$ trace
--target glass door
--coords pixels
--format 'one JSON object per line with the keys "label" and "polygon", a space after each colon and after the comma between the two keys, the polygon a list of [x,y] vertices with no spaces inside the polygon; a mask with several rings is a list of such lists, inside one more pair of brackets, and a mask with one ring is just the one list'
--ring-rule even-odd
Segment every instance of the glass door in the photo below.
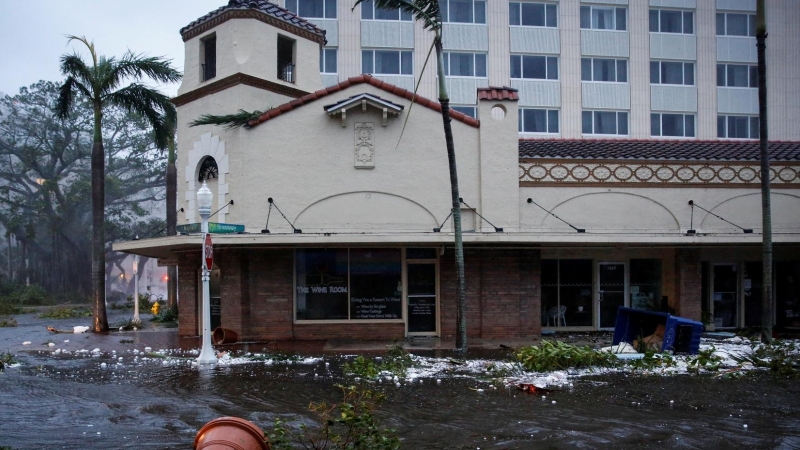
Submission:
{"label": "glass door", "polygon": [[437,266],[436,262],[408,262],[407,267],[407,317],[407,335],[436,335],[438,331]]}
{"label": "glass door", "polygon": [[599,328],[611,328],[615,327],[618,308],[625,305],[626,294],[625,283],[625,263],[612,263],[602,262],[598,264],[598,283],[599,287],[598,294]]}
{"label": "glass door", "polygon": [[712,272],[712,296],[714,324],[715,328],[733,328],[738,326],[738,312],[739,298],[737,264],[714,264]]}

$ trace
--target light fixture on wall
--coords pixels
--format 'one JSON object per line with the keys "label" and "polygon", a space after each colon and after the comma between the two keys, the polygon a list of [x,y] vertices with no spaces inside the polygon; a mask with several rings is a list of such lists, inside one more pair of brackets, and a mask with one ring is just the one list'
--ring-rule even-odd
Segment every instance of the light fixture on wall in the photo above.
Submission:
{"label": "light fixture on wall", "polygon": [[563,219],[556,215],[551,212],[532,200],[532,198],[528,198],[527,203],[536,205],[537,206],[552,216],[566,224],[572,228],[578,233],[584,233],[587,231],[586,230],[582,228],[578,228],[567,222]]}

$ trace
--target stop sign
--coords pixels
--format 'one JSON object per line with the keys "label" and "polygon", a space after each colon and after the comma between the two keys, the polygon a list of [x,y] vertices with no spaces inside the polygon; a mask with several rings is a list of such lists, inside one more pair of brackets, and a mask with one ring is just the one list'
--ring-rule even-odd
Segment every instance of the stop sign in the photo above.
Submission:
{"label": "stop sign", "polygon": [[210,271],[213,266],[213,247],[210,233],[207,233],[205,239],[204,244],[204,248],[206,268]]}

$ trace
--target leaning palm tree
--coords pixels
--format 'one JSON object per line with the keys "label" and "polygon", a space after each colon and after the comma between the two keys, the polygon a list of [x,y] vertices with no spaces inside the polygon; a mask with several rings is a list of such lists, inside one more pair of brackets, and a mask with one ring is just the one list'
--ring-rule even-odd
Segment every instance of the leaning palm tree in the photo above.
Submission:
{"label": "leaning palm tree", "polygon": [[[177,118],[174,113],[174,109],[170,109],[165,116],[165,125],[167,129],[167,142],[168,158],[166,172],[166,228],[168,237],[176,234],[177,218],[177,178],[175,136],[177,124]],[[171,310],[175,309],[177,305],[177,266],[172,265],[167,268],[168,272],[167,307]]]}
{"label": "leaning palm tree", "polygon": [[762,293],[762,322],[761,341],[765,343],[772,343],[773,293],[773,272],[772,268],[773,258],[771,208],[770,178],[768,142],[766,56],[766,40],[767,36],[765,0],[757,0],[757,21],[756,30],[758,65],[759,130],[761,169],[762,211],[762,266],[763,270]]}
{"label": "leaning palm tree", "polygon": [[[83,37],[67,36],[69,42],[75,40],[81,42],[88,48],[91,59],[87,64],[77,53],[62,55],[59,68],[66,79],[60,89],[56,112],[61,119],[67,117],[78,96],[92,104],[94,120],[91,163],[92,185],[92,238],[93,332],[108,332],[108,323],[105,306],[105,244],[104,207],[105,155],[102,135],[103,111],[106,106],[114,106],[139,114],[145,118],[154,129],[157,147],[165,148],[168,136],[165,113],[174,115],[174,107],[167,96],[141,83],[142,79],[148,78],[158,82],[169,83],[178,82],[183,75],[171,66],[170,61],[157,57],[148,57],[128,51],[119,59],[98,56],[93,43]],[[122,86],[129,81],[134,81],[126,86]]]}
{"label": "leaning palm tree", "polygon": [[[455,255],[457,275],[457,324],[456,349],[460,352],[465,352],[467,348],[466,315],[465,277],[458,180],[449,104],[449,97],[447,89],[444,66],[442,35],[442,13],[440,9],[438,0],[375,0],[375,8],[398,9],[409,13],[417,20],[421,21],[425,29],[434,32],[433,47],[436,51],[439,95],[450,173],[453,223],[455,230]],[[361,3],[365,0],[357,0],[355,6]]]}

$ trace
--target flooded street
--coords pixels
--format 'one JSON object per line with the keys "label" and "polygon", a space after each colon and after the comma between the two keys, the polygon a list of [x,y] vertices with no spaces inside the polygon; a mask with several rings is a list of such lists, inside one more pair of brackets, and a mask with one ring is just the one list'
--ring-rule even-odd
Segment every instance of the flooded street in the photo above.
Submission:
{"label": "flooded street", "polygon": [[[174,351],[177,359],[145,357],[141,341],[148,333],[174,337],[174,331],[144,331],[103,336],[40,333],[24,351],[18,340],[39,332],[39,320],[20,315],[20,328],[0,329],[0,346],[11,349],[21,364],[0,374],[0,445],[17,449],[40,448],[191,448],[196,431],[209,420],[226,415],[245,417],[268,431],[277,417],[294,426],[314,419],[307,407],[311,401],[339,401],[342,393],[335,385],[356,383],[352,377],[342,377],[340,365],[349,358],[322,352],[305,356],[319,357],[302,361],[254,362],[199,369],[191,364],[191,353]],[[382,423],[396,429],[405,449],[651,448],[800,448],[800,380],[779,379],[767,373],[752,373],[736,379],[722,377],[678,375],[670,377],[612,374],[576,378],[564,390],[547,394],[547,398],[493,385],[480,377],[443,373],[402,382],[400,388],[388,380],[370,385],[386,394],[387,398],[377,415]],[[68,354],[52,354],[52,348],[73,348]],[[49,339],[58,344],[52,347],[43,344]],[[261,351],[264,346],[253,346],[252,352]]]}

